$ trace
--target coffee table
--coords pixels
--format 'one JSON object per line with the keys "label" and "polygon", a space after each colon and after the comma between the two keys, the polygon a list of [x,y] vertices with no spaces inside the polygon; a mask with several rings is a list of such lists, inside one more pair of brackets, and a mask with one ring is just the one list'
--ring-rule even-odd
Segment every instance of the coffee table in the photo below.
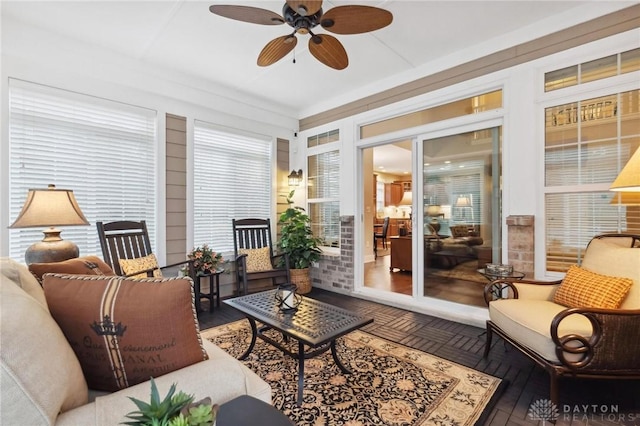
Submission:
{"label": "coffee table", "polygon": [[[312,358],[330,350],[334,361],[343,373],[350,375],[351,371],[339,360],[336,347],[336,339],[374,321],[372,318],[364,317],[338,307],[303,296],[297,310],[289,314],[284,314],[279,310],[275,299],[276,289],[225,300],[225,303],[243,313],[249,321],[252,331],[252,339],[248,348],[238,359],[244,359],[252,352],[257,337],[270,344],[298,361],[298,382],[297,405],[301,406],[303,399],[304,375],[304,360]],[[292,350],[262,332],[271,329],[281,332],[285,340],[291,338],[298,342],[298,352]],[[265,326],[259,328],[255,322],[259,322]]]}

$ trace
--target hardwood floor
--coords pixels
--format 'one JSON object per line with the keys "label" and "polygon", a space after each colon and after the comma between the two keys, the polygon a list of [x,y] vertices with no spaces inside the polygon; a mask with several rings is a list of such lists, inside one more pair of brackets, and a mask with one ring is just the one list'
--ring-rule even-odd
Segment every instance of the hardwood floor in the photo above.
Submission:
{"label": "hardwood floor", "polygon": [[[374,322],[363,329],[367,332],[389,340],[415,348],[501,378],[509,382],[483,424],[496,426],[513,425],[542,425],[546,422],[530,419],[529,407],[538,400],[547,400],[549,393],[548,374],[519,352],[496,337],[487,360],[482,357],[485,343],[483,329],[339,294],[317,289],[306,295],[374,318]],[[559,417],[555,425],[640,425],[640,381],[617,381],[576,379],[560,381],[560,394]],[[199,313],[201,330],[244,318],[242,314],[223,304],[212,313]],[[208,309],[208,302],[203,301],[203,309]]]}
{"label": "hardwood floor", "polygon": [[[442,277],[428,273],[423,280],[425,296],[475,306],[486,306],[483,295],[483,283]],[[390,264],[390,257],[387,251],[379,250],[380,255],[372,262],[365,263],[364,286],[373,288],[411,295],[412,291],[412,275],[410,271],[389,270]]]}

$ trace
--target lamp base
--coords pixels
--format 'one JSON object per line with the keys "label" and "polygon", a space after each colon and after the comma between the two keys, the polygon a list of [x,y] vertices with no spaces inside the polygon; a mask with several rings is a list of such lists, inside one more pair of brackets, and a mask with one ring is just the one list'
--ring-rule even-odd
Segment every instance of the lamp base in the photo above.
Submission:
{"label": "lamp base", "polygon": [[70,241],[60,239],[56,241],[42,241],[32,244],[25,253],[25,260],[27,265],[34,263],[49,263],[58,262],[79,257],[79,250],[76,244]]}
{"label": "lamp base", "polygon": [[439,230],[441,229],[441,225],[438,220],[434,218],[429,223],[430,226],[433,230],[434,234],[438,234]]}

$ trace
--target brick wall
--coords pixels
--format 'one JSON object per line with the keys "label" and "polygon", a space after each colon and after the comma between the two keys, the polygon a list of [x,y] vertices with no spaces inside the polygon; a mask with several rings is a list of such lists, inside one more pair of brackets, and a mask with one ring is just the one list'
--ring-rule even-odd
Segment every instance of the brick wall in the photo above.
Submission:
{"label": "brick wall", "polygon": [[354,287],[354,216],[341,216],[341,230],[340,255],[323,255],[320,260],[318,268],[311,268],[311,273],[312,285],[320,288],[344,293],[353,291]]}
{"label": "brick wall", "polygon": [[508,228],[508,264],[513,265],[514,269],[525,273],[527,278],[533,278],[534,274],[534,251],[535,247],[534,232],[534,216],[530,215],[513,215],[508,217],[506,221]]}

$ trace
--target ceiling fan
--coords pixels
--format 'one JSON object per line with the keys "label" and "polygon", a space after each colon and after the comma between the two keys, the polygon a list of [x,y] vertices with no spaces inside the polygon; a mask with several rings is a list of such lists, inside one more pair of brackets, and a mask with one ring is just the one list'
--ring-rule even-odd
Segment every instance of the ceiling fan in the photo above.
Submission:
{"label": "ceiling fan", "polygon": [[322,8],[322,0],[286,0],[281,15],[266,9],[246,6],[230,5],[213,5],[208,9],[214,14],[235,20],[264,25],[278,25],[286,23],[294,29],[292,33],[272,40],[264,47],[258,57],[257,62],[258,66],[269,66],[281,59],[295,47],[297,43],[296,34],[310,34],[309,45],[309,50],[314,57],[324,64],[332,68],[341,70],[347,67],[349,62],[347,54],[341,42],[336,38],[327,34],[316,34],[311,30],[319,25],[326,30],[338,34],[358,34],[377,30],[390,24],[393,18],[392,14],[386,10],[369,6],[354,5],[338,6],[331,9],[324,14]]}

